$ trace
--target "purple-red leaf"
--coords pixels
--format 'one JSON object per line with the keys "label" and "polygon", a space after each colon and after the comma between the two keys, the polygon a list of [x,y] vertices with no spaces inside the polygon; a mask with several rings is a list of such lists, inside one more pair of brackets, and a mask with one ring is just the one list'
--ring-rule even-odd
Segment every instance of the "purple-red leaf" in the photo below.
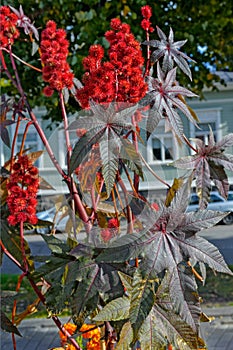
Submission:
{"label": "purple-red leaf", "polygon": [[199,205],[201,209],[206,208],[208,204],[208,199],[211,186],[211,180],[216,185],[221,195],[225,198],[227,198],[229,187],[228,179],[224,169],[233,171],[233,155],[231,154],[224,153],[224,149],[233,145],[233,133],[226,136],[219,142],[215,142],[212,130],[210,129],[209,143],[206,146],[201,139],[192,139],[196,144],[196,153],[195,155],[182,158],[172,163],[176,167],[184,169],[193,169],[196,180],[197,193],[200,199]]}
{"label": "purple-red leaf", "polygon": [[155,40],[145,41],[143,44],[151,46],[157,49],[152,53],[151,58],[151,62],[157,62],[162,56],[163,58],[162,67],[164,72],[167,72],[173,68],[173,60],[177,64],[180,69],[187,75],[189,76],[190,80],[192,80],[191,72],[187,61],[191,61],[196,62],[185,54],[179,50],[185,44],[187,40],[179,41],[174,43],[174,35],[171,27],[168,38],[163,31],[157,26],[157,31],[158,35],[161,40]]}

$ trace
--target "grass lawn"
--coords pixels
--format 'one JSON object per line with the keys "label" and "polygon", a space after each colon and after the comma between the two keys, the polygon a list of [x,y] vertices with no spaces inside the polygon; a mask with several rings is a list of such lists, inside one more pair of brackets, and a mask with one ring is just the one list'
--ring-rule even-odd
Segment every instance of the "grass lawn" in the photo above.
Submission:
{"label": "grass lawn", "polygon": [[[199,287],[199,294],[202,298],[205,306],[225,306],[229,305],[233,306],[233,276],[226,274],[220,273],[214,274],[212,270],[208,269],[207,274],[206,282],[204,286],[198,283]],[[233,265],[228,267],[233,271]]]}

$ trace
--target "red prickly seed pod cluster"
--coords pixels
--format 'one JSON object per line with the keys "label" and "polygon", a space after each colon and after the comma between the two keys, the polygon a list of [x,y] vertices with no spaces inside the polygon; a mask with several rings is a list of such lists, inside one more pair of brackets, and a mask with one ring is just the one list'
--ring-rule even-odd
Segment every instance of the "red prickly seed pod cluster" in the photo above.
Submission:
{"label": "red prickly seed pod cluster", "polygon": [[15,39],[19,37],[20,33],[16,27],[18,19],[17,15],[12,12],[8,6],[1,6],[0,9],[0,24],[1,22],[0,29],[0,46],[2,47],[6,47],[13,44]]}
{"label": "red prickly seed pod cluster", "polygon": [[144,17],[142,21],[141,22],[141,26],[145,31],[149,32],[153,32],[154,30],[154,29],[151,25],[150,19],[152,15],[152,10],[150,6],[148,5],[146,5],[141,8],[141,11],[143,17]]}
{"label": "red prickly seed pod cluster", "polygon": [[43,91],[45,95],[49,97],[53,94],[54,90],[60,91],[64,88],[72,89],[73,85],[73,81],[74,75],[71,71],[70,67],[67,61],[69,43],[66,38],[66,34],[65,30],[61,29],[57,29],[56,23],[51,20],[47,22],[46,29],[42,31],[40,48],[42,65],[42,74],[44,81],[49,83],[49,86],[46,86]]}
{"label": "red prickly seed pod cluster", "polygon": [[104,51],[100,45],[94,45],[90,47],[89,54],[82,62],[86,71],[82,79],[84,87],[77,90],[76,97],[82,107],[86,109],[89,105],[89,98],[99,103],[118,102],[125,102],[136,103],[145,96],[147,89],[147,85],[143,79],[142,70],[144,62],[140,45],[132,33],[129,25],[122,22],[117,18],[111,20],[111,26],[112,30],[106,32],[105,37],[111,45],[108,52],[109,58],[109,62],[102,62]]}
{"label": "red prickly seed pod cluster", "polygon": [[101,236],[104,242],[107,242],[112,238],[117,235],[117,234],[119,230],[119,220],[116,218],[110,218],[112,219],[108,220],[107,228],[102,229],[101,232]]}
{"label": "red prickly seed pod cluster", "polygon": [[21,222],[27,222],[31,224],[36,224],[38,220],[36,214],[37,199],[36,198],[39,186],[38,170],[32,163],[29,159],[25,154],[24,156],[19,156],[13,165],[10,177],[7,186],[8,192],[7,203],[10,213],[8,217],[8,223],[13,226],[14,226]]}

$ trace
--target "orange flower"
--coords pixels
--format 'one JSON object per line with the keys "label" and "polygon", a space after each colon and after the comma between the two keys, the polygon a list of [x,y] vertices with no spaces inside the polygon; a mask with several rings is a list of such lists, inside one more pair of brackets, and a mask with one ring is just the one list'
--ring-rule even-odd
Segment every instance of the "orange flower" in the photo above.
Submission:
{"label": "orange flower", "polygon": [[[77,326],[71,323],[66,323],[68,324],[64,324],[64,328],[68,331],[70,335],[73,335],[75,332],[77,328]],[[67,341],[67,336],[62,333],[62,331],[59,331],[59,335],[63,346]],[[68,350],[72,350],[75,349],[73,346],[74,345],[68,344],[68,346],[72,346],[71,348],[68,348]]]}
{"label": "orange flower", "polygon": [[71,344],[66,345],[66,348],[64,349],[69,350],[76,350],[75,346]]}
{"label": "orange flower", "polygon": [[[89,339],[89,341],[87,344],[87,350],[101,350],[100,345],[100,331],[98,327],[96,329],[94,324],[83,324],[83,325],[80,330],[81,332],[86,332],[85,333],[82,334],[82,337],[86,339]],[[89,331],[87,330],[91,330]]]}

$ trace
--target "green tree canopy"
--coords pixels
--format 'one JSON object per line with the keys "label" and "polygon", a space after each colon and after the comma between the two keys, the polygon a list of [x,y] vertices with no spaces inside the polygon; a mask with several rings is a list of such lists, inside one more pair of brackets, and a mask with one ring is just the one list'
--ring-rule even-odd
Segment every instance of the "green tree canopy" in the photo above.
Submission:
{"label": "green tree canopy", "polygon": [[[67,30],[67,36],[70,42],[70,50],[69,63],[77,78],[81,80],[83,72],[82,59],[87,56],[90,45],[98,43],[102,45],[107,49],[108,44],[104,37],[104,33],[110,29],[110,20],[120,15],[122,21],[126,21],[139,41],[145,41],[144,32],[138,24],[142,21],[141,7],[147,4],[151,6],[153,10],[152,23],[154,27],[158,26],[168,35],[171,26],[175,35],[175,41],[187,39],[183,51],[197,62],[191,66],[193,79],[191,83],[187,78],[181,78],[181,83],[200,95],[204,86],[215,88],[214,83],[220,79],[210,71],[210,66],[217,70],[233,70],[233,41],[232,37],[233,27],[233,6],[231,0],[208,0],[204,2],[200,0],[191,1],[181,0],[174,1],[164,0],[157,1],[131,0],[113,0],[109,1],[99,0],[70,1],[66,0],[52,0],[40,1],[24,0],[22,1],[3,1],[3,5],[10,5],[18,9],[20,4],[24,7],[24,13],[31,18],[40,32],[44,29],[48,20],[54,20],[58,26]],[[56,110],[57,99],[55,94],[52,98],[45,98],[42,93],[43,83],[41,74],[19,64],[19,69],[23,80],[24,86],[32,105],[41,105],[46,106],[49,112],[47,116],[58,120]],[[22,59],[40,68],[40,60],[37,52],[33,57],[28,50],[28,45],[24,42],[28,37],[21,35],[20,40],[16,42],[13,48],[13,52]],[[69,111],[72,112],[78,108],[77,103],[70,101]],[[12,86],[7,86],[7,82],[2,80],[4,87],[9,95],[12,91]],[[156,31],[151,34],[150,39],[158,39]]]}

